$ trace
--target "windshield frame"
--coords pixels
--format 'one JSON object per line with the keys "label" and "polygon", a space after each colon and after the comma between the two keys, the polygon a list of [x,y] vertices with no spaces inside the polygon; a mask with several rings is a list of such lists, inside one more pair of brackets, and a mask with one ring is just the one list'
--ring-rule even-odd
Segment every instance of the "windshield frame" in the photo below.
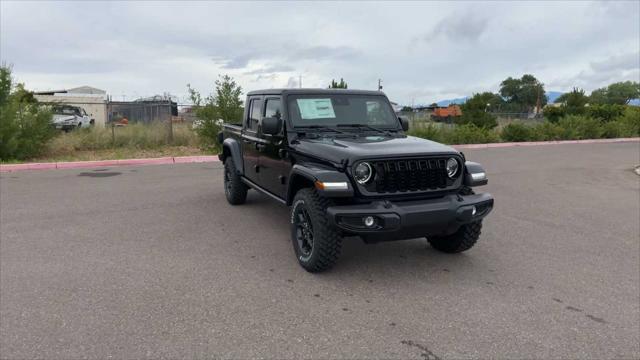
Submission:
{"label": "windshield frame", "polygon": [[[320,93],[309,92],[308,94],[304,93],[299,93],[287,94],[284,98],[284,109],[286,112],[286,123],[290,130],[297,131],[301,129],[310,129],[309,125],[316,125],[330,129],[336,129],[340,128],[341,132],[351,129],[357,129],[360,131],[369,131],[366,126],[377,128],[386,131],[401,131],[402,129],[399,119],[386,95],[382,94],[367,94],[353,93],[353,94],[341,92],[332,93],[328,91]],[[373,98],[380,102],[381,106],[386,107],[389,113],[395,121],[391,124],[376,124],[365,122],[359,122],[365,127],[354,127],[344,126],[338,127],[337,124],[325,124],[319,121],[305,125],[294,123],[290,106],[290,101],[307,98],[311,99],[318,98],[330,98],[333,97],[346,97]],[[359,123],[354,121],[344,125]]]}

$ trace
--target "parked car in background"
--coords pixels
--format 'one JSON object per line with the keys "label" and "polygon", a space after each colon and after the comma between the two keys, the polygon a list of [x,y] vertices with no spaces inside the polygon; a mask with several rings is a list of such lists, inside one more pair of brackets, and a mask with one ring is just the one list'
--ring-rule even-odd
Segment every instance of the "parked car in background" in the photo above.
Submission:
{"label": "parked car in background", "polygon": [[58,105],[53,107],[52,125],[57,129],[68,131],[78,128],[89,127],[95,123],[95,120],[90,118],[84,109],[76,106],[66,105]]}

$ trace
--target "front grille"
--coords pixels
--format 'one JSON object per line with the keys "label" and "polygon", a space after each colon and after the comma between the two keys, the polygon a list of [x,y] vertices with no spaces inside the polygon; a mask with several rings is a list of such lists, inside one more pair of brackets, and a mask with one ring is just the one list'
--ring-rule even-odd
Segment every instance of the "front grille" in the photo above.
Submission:
{"label": "front grille", "polygon": [[424,191],[444,189],[451,185],[453,181],[447,177],[446,164],[447,159],[443,158],[426,158],[424,159],[392,160],[371,161],[376,174],[374,180],[369,187],[368,185],[366,190],[381,193],[392,193],[412,191]]}

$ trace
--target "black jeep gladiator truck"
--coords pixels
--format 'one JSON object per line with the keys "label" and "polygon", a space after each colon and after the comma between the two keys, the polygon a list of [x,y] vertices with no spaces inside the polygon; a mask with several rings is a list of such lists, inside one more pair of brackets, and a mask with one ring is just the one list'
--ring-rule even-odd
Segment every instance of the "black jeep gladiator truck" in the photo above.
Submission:
{"label": "black jeep gladiator truck", "polygon": [[457,253],[470,249],[479,238],[483,218],[492,210],[494,199],[487,193],[475,194],[471,187],[485,185],[487,181],[485,170],[478,164],[466,160],[463,154],[450,147],[431,141],[406,135],[408,120],[395,114],[388,99],[382,92],[374,91],[323,89],[270,89],[248,92],[242,124],[225,124],[217,140],[223,145],[219,158],[224,164],[224,189],[228,202],[233,205],[245,203],[248,189],[254,189],[290,207],[290,230],[294,250],[300,264],[306,271],[319,272],[331,268],[340,256],[342,237],[359,235],[366,243],[426,237],[432,247],[446,253]]}

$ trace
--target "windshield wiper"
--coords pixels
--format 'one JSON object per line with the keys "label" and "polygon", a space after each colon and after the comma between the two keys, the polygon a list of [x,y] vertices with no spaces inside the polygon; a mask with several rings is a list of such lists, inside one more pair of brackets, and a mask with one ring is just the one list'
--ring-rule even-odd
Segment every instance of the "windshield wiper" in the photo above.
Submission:
{"label": "windshield wiper", "polygon": [[367,129],[383,133],[388,135],[390,130],[388,129],[379,129],[379,128],[364,124],[354,123],[356,124],[338,124],[337,127],[348,127],[363,128],[367,128]]}
{"label": "windshield wiper", "polygon": [[345,134],[349,134],[348,133],[339,129],[323,125],[309,125],[305,126],[301,126],[295,127],[293,128],[298,132],[304,132],[305,129],[310,129],[317,130],[325,132],[333,132]]}

